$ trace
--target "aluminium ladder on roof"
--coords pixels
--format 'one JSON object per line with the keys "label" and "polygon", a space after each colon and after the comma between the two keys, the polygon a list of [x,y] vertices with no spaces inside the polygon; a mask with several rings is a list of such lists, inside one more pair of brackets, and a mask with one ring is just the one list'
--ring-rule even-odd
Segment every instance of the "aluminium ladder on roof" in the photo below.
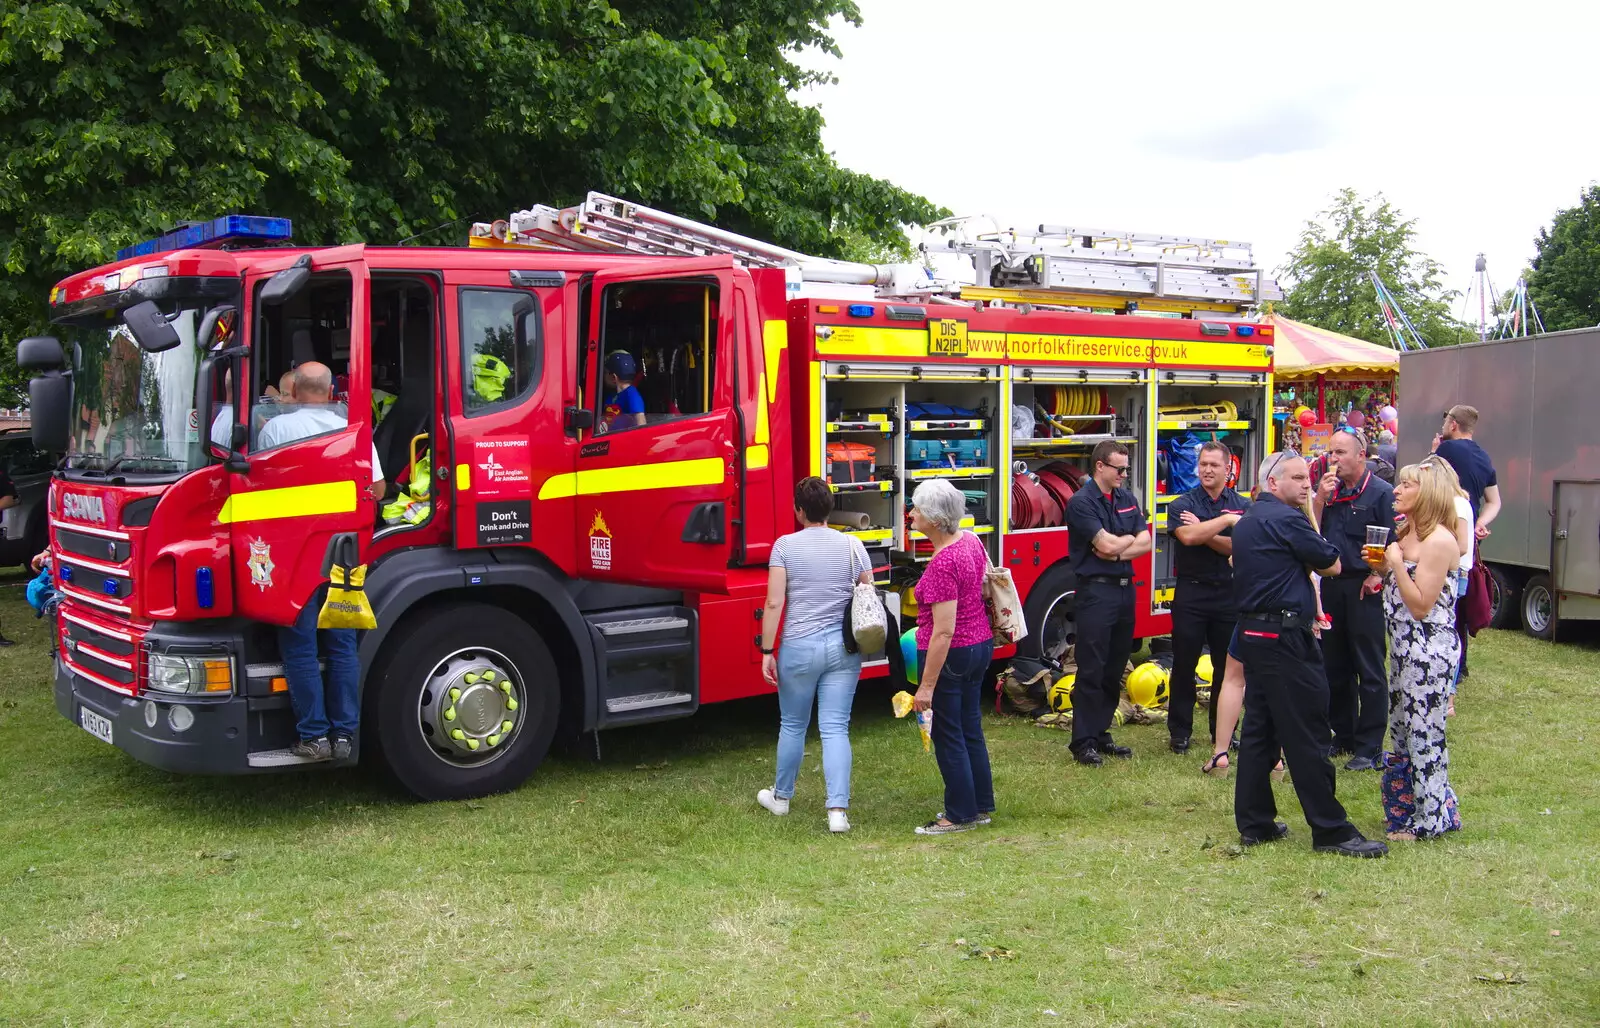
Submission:
{"label": "aluminium ladder on roof", "polygon": [[[590,252],[624,253],[679,257],[730,256],[745,266],[765,268],[797,268],[811,281],[903,288],[906,276],[898,265],[876,265],[835,260],[812,256],[593,191],[582,204],[560,210],[542,204],[513,214],[503,223],[474,225],[473,234],[526,245]],[[934,288],[930,280],[921,291]]]}
{"label": "aluminium ladder on roof", "polygon": [[[512,214],[504,221],[473,225],[472,235],[526,246],[584,252],[621,253],[679,257],[728,256],[749,267],[796,269],[806,281],[872,286],[882,295],[942,294],[966,295],[971,299],[1007,299],[1007,289],[1028,302],[1078,304],[1087,296],[1180,301],[1241,309],[1282,296],[1275,283],[1254,266],[1249,243],[1200,237],[1160,236],[1046,225],[1027,235],[1012,231],[948,240],[942,247],[923,244],[925,253],[946,252],[968,255],[976,271],[978,289],[936,279],[921,265],[875,265],[816,257],[593,191],[581,205],[560,209],[540,204]],[[968,219],[952,219],[929,227],[949,231]]]}
{"label": "aluminium ladder on roof", "polygon": [[1135,302],[1142,298],[1184,301],[1244,308],[1283,296],[1276,283],[1256,265],[1250,243],[1216,238],[1153,234],[1042,224],[1032,231],[1008,230],[967,237],[961,231],[967,219],[949,219],[930,228],[956,233],[956,238],[922,244],[925,253],[952,252],[970,257],[976,273],[978,290],[1013,290],[1029,292],[1111,296]]}

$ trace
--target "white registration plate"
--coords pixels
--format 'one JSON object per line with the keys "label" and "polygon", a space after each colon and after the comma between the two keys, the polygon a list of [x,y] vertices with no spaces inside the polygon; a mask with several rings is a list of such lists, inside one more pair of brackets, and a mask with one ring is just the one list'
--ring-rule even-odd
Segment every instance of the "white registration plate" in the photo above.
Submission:
{"label": "white registration plate", "polygon": [[107,744],[113,744],[113,726],[110,720],[87,708],[80,706],[80,725],[89,733]]}

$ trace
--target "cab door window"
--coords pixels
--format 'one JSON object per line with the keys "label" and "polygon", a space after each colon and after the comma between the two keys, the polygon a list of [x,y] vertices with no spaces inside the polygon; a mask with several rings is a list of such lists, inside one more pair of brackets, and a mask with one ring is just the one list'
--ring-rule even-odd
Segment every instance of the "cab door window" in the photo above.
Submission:
{"label": "cab door window", "polygon": [[691,281],[644,281],[609,286],[604,294],[599,359],[600,388],[594,402],[596,432],[617,432],[705,413],[715,408],[719,291],[714,283]]}
{"label": "cab door window", "polygon": [[464,288],[459,291],[463,408],[468,418],[512,407],[532,391],[539,379],[542,344],[542,328],[539,303],[534,295],[517,290]]}

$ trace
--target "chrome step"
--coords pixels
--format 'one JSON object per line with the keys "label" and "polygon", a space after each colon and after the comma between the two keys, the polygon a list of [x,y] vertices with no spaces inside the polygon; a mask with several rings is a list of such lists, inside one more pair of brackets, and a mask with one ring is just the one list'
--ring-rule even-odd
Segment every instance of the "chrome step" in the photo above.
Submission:
{"label": "chrome step", "polygon": [[687,618],[671,616],[654,617],[594,623],[594,627],[603,635],[608,637],[679,629],[686,628],[689,623]]}
{"label": "chrome step", "polygon": [[[609,698],[605,701],[608,713],[616,713],[691,702],[692,695],[686,692],[656,692]],[[680,619],[659,619],[663,620],[682,620]]]}
{"label": "chrome step", "polygon": [[325,763],[331,761],[331,757],[323,760],[314,760],[294,755],[288,748],[253,752],[247,755],[248,765],[252,767],[270,768]]}

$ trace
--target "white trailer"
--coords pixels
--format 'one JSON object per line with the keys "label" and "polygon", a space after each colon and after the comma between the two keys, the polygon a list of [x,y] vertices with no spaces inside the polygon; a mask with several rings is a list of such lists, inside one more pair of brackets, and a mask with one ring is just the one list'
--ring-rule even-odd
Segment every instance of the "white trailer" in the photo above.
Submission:
{"label": "white trailer", "polygon": [[1587,329],[1403,353],[1400,360],[1400,409],[1399,454],[1402,465],[1424,458],[1447,409],[1462,402],[1481,412],[1474,436],[1495,464],[1503,508],[1479,551],[1495,580],[1495,627],[1508,627],[1519,622],[1530,635],[1552,639],[1562,622],[1600,620],[1600,329]]}

